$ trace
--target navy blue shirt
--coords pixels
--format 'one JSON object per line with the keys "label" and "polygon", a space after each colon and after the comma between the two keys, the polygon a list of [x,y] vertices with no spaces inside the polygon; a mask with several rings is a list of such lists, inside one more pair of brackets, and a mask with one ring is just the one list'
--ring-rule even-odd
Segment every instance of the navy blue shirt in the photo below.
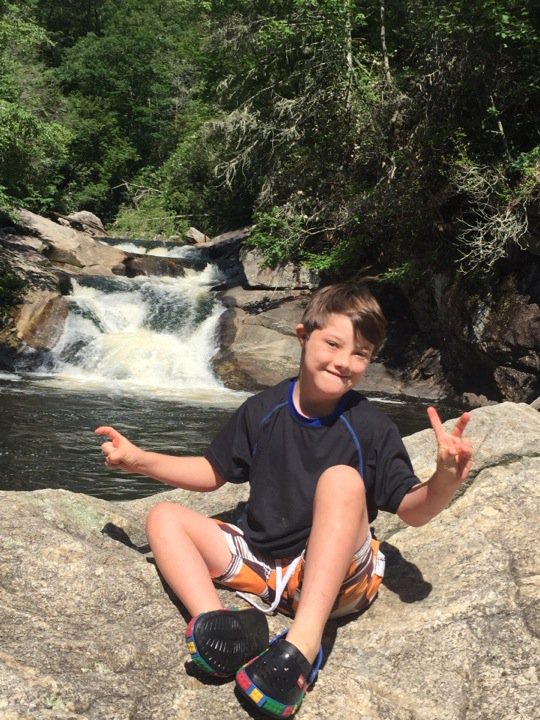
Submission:
{"label": "navy blue shirt", "polygon": [[296,556],[305,548],[311,530],[313,500],[318,479],[325,470],[336,465],[348,465],[357,469],[363,478],[366,490],[369,522],[376,518],[379,509],[395,513],[405,495],[419,480],[414,473],[410,459],[395,425],[366,398],[356,391],[346,392],[331,415],[319,418],[307,418],[297,413],[292,400],[295,379],[286,380],[271,388],[251,397],[241,405],[208,448],[205,457],[224,480],[235,483],[250,482],[249,499],[239,522],[249,545],[276,558]]}

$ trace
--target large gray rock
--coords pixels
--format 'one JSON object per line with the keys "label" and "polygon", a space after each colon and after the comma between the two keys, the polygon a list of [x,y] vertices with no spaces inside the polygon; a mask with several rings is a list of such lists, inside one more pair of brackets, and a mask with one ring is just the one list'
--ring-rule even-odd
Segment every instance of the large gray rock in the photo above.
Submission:
{"label": "large gray rock", "polygon": [[44,242],[46,247],[44,253],[51,263],[62,268],[71,273],[93,275],[112,275],[115,268],[122,268],[122,262],[126,257],[126,253],[97,241],[89,234],[71,227],[67,227],[23,209],[19,211],[19,224]]}
{"label": "large gray rock", "polygon": [[71,285],[68,275],[55,267],[43,256],[44,242],[38,238],[19,236],[13,233],[0,230],[0,255],[7,259],[12,272],[25,281],[24,292],[19,303],[13,308],[10,316],[5,318],[0,329],[0,368],[10,370],[17,361],[17,352],[23,345],[36,349],[47,349],[53,346],[60,335],[68,312],[67,300],[62,296],[69,291]]}
{"label": "large gray rock", "polygon": [[65,321],[69,312],[69,306],[67,300],[57,292],[41,291],[26,293],[25,301],[16,317],[16,326],[17,338],[34,349],[52,349],[62,334]]}
{"label": "large gray rock", "polygon": [[219,343],[220,350],[213,360],[214,371],[223,379],[227,386],[237,389],[268,387],[283,379],[297,374],[300,360],[300,346],[295,334],[295,328],[301,318],[306,298],[301,293],[258,291],[247,291],[240,288],[227,290],[222,299],[228,309],[221,318]]}
{"label": "large gray rock", "polygon": [[[304,720],[337,718],[383,720],[534,720],[540,716],[538,685],[540,588],[537,543],[540,461],[540,414],[527,406],[507,404],[475,410],[468,430],[476,450],[472,483],[450,507],[422,529],[400,529],[383,517],[375,523],[387,557],[387,576],[376,603],[363,616],[346,622],[328,624],[324,642],[327,659],[319,678],[298,715]],[[214,493],[196,495],[177,490],[140,501],[113,503],[63,491],[0,492],[0,627],[0,717],[4,720],[185,720],[192,718],[232,720],[249,716],[236,699],[231,683],[203,680],[193,673],[183,641],[186,620],[163,586],[145,546],[144,517],[148,507],[160,499],[183,502],[209,515],[234,507],[245,498],[245,487],[227,486]],[[423,477],[432,472],[434,447],[431,434],[425,431],[406,440]],[[289,621],[279,616],[270,619],[272,633],[285,626]],[[231,593],[221,593],[229,606],[239,602]]]}
{"label": "large gray rock", "polygon": [[107,233],[100,218],[91,212],[83,210],[69,214],[66,219],[74,227],[88,233],[93,236],[98,237],[107,235]]}
{"label": "large gray rock", "polygon": [[13,273],[24,279],[25,285],[29,291],[43,290],[60,292],[60,286],[64,283],[66,292],[68,291],[69,283],[66,279],[66,275],[59,269],[54,267],[47,258],[43,255],[46,245],[44,241],[37,237],[31,236],[22,236],[15,233],[13,228],[6,230],[0,229],[0,254],[8,260]]}
{"label": "large gray rock", "polygon": [[243,248],[240,254],[240,258],[249,287],[256,289],[272,289],[276,290],[285,289],[291,290],[296,289],[316,289],[320,284],[320,277],[314,272],[303,266],[288,263],[280,265],[274,269],[265,265],[263,255],[259,250],[252,248]]}

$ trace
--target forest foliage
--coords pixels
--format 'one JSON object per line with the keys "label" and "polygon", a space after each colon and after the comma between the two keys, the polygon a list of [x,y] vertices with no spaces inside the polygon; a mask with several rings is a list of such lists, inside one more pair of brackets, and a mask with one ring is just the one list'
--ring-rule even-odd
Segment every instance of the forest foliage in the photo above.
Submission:
{"label": "forest foliage", "polygon": [[450,264],[471,276],[487,273],[516,247],[526,247],[537,234],[540,167],[538,111],[540,104],[540,67],[538,63],[540,5],[532,0],[405,0],[399,3],[382,0],[115,0],[0,0],[0,206],[6,209],[23,206],[37,212],[89,210],[101,216],[115,234],[126,236],[173,236],[193,224],[209,236],[238,226],[254,225],[250,240],[262,250],[269,263],[299,260],[333,278],[367,273],[411,283],[420,274]]}

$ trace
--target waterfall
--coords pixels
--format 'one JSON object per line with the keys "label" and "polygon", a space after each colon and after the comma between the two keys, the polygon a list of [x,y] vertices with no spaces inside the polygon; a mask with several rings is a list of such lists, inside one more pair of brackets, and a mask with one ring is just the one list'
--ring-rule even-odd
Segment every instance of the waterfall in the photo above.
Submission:
{"label": "waterfall", "polygon": [[207,265],[203,271],[186,270],[185,276],[177,278],[152,276],[140,276],[130,279],[122,277],[81,277],[73,281],[73,291],[69,298],[70,311],[62,334],[42,370],[48,376],[65,383],[70,381],[115,391],[131,390],[161,395],[178,395],[198,400],[210,399],[214,395],[228,392],[212,372],[209,361],[215,352],[216,327],[223,309],[210,289],[223,279],[214,265]]}

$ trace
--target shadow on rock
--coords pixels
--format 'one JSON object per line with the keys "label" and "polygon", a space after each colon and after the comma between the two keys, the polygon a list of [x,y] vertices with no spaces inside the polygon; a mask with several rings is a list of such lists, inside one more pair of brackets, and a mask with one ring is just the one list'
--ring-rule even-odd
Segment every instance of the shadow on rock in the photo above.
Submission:
{"label": "shadow on rock", "polygon": [[425,581],[421,572],[417,566],[404,558],[396,547],[386,542],[381,542],[381,550],[384,554],[386,559],[386,567],[383,585],[391,591],[397,594],[402,602],[411,603],[422,601],[431,593],[432,586],[429,582]]}
{"label": "shadow on rock", "polygon": [[109,537],[114,540],[119,542],[141,554],[146,554],[150,552],[150,548],[149,544],[146,544],[138,546],[132,541],[124,529],[118,526],[113,523],[109,522],[102,528],[101,533]]}
{"label": "shadow on rock", "polygon": [[213,676],[201,669],[197,667],[193,661],[189,660],[184,663],[185,671],[187,675],[196,679],[205,685],[216,686],[220,686],[229,683],[234,680],[234,677],[221,677]]}

